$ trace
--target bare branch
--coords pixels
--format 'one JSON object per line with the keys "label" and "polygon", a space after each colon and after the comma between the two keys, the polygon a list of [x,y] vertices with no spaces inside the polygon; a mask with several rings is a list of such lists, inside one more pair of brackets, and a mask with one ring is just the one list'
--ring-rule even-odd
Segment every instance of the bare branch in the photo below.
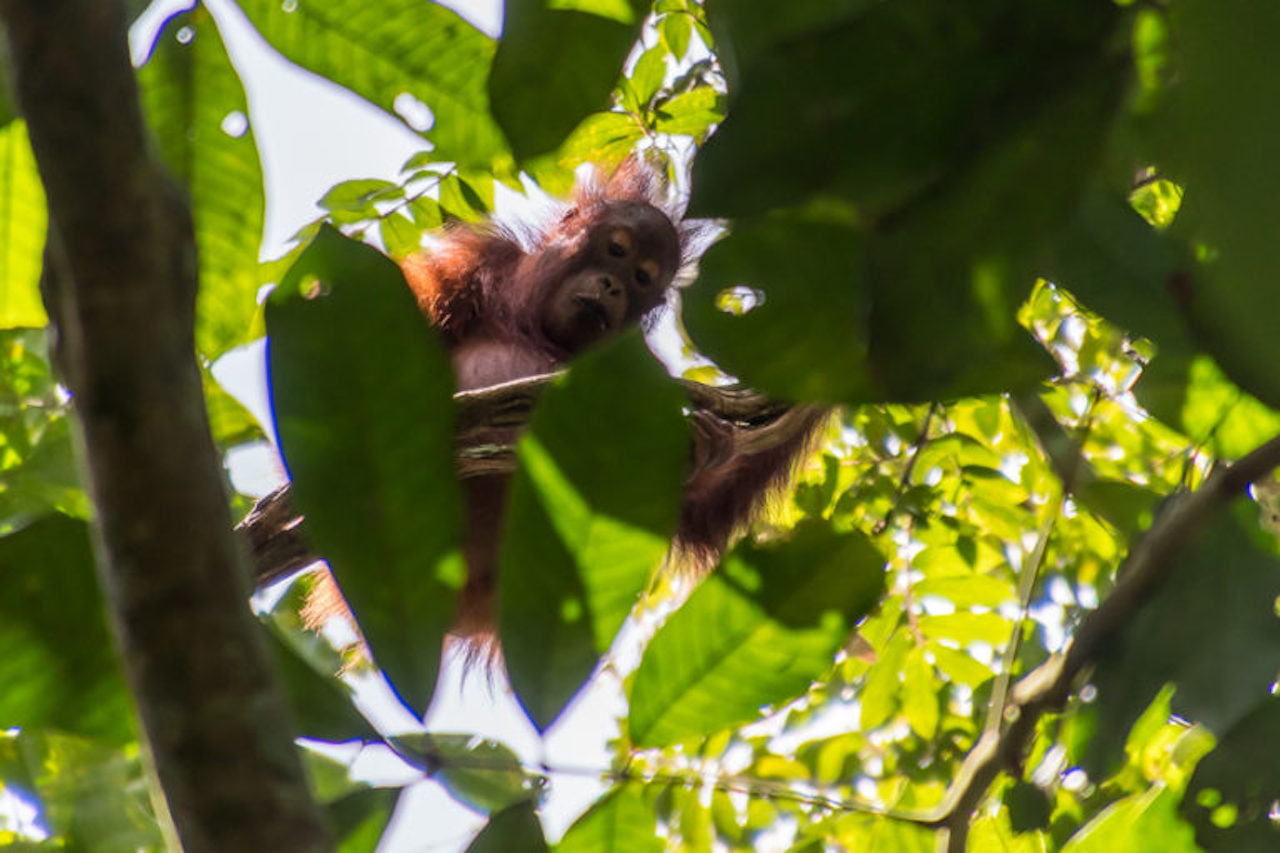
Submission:
{"label": "bare branch", "polygon": [[1199,489],[1172,501],[1137,542],[1120,569],[1115,586],[1100,606],[1083,619],[1068,648],[1026,675],[1014,687],[1004,716],[1005,728],[988,730],[967,756],[944,801],[927,815],[915,816],[919,822],[950,829],[948,851],[964,851],[971,816],[1000,772],[1017,768],[1041,715],[1063,708],[1082,672],[1092,663],[1114,635],[1158,589],[1166,577],[1174,555],[1216,514],[1246,489],[1249,484],[1280,466],[1280,436],[1211,475]]}
{"label": "bare branch", "polygon": [[125,11],[120,0],[5,0],[0,7],[16,88],[48,200],[50,219],[44,290],[57,341],[57,361],[74,396],[91,494],[96,507],[99,572],[126,674],[136,698],[143,730],[176,830],[186,853],[228,850],[330,850],[332,846],[305,783],[284,700],[277,687],[259,628],[245,604],[247,585],[230,521],[194,356],[194,309],[197,285],[192,224],[186,204],[151,155],[127,48]]}

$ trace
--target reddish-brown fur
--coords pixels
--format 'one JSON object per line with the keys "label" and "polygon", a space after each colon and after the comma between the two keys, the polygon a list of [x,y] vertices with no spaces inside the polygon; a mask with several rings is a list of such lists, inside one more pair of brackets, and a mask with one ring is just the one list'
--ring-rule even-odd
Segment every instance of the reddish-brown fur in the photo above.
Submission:
{"label": "reddish-brown fur", "polygon": [[[632,161],[604,182],[581,189],[568,211],[527,249],[514,234],[495,229],[458,228],[447,232],[439,247],[407,259],[402,268],[423,312],[440,331],[451,356],[459,390],[467,390],[553,371],[600,338],[646,320],[660,310],[678,267],[686,261],[686,235],[653,203],[654,185],[648,169]],[[711,461],[701,465],[688,484],[673,550],[679,559],[700,568],[711,565],[770,490],[782,483],[826,412],[814,408],[797,414],[792,437],[775,449],[749,455],[734,451],[734,428],[724,423],[712,431]],[[497,544],[507,484],[504,475],[471,478],[462,483],[468,521],[464,545],[469,577],[460,599],[454,633],[479,648],[493,639]],[[327,576],[319,584],[308,606],[309,621],[315,623],[343,609],[341,596]],[[625,305],[581,307],[597,298],[602,304],[611,298],[608,280],[627,277]],[[644,286],[636,282],[640,268],[657,274]],[[510,442],[511,434],[493,434],[485,441]],[[627,244],[627,256],[618,255],[614,238]]]}

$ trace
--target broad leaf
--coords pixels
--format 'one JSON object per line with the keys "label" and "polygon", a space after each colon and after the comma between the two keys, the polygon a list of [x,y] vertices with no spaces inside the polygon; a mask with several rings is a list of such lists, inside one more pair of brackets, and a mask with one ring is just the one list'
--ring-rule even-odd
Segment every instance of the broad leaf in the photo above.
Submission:
{"label": "broad leaf", "polygon": [[52,515],[12,535],[0,537],[0,727],[57,728],[98,739],[115,746],[134,740],[133,706],[117,664],[107,626],[104,600],[99,593],[88,526],[82,521]]}
{"label": "broad leaf", "polygon": [[429,106],[434,122],[424,134],[434,145],[435,158],[485,169],[511,162],[506,143],[490,114],[486,84],[495,48],[493,41],[446,7],[421,0],[382,0],[374,5],[362,0],[310,0],[292,5],[272,0],[240,0],[239,4],[268,42],[292,61],[352,91],[399,118],[396,101],[406,94]]}
{"label": "broad leaf", "polygon": [[422,317],[398,267],[375,250],[325,227],[273,292],[267,305],[268,355],[273,413],[298,505],[307,518],[307,536],[329,563],[374,655],[404,700],[421,713],[428,703],[436,680],[443,635],[454,619],[454,603],[465,573],[459,550],[463,513],[455,474],[451,371],[447,356]]}
{"label": "broad leaf", "polygon": [[256,335],[253,322],[258,310],[255,296],[259,283],[257,264],[265,209],[263,180],[246,97],[208,10],[201,6],[169,18],[139,76],[140,91],[146,115],[168,169],[185,187],[194,219],[200,279],[198,302],[197,344],[203,356],[210,361]]}
{"label": "broad leaf", "polygon": [[11,121],[0,128],[0,329],[44,326],[47,320],[38,289],[47,222],[45,198],[27,136],[25,121]]}
{"label": "broad leaf", "polygon": [[590,674],[600,653],[606,650],[655,567],[661,562],[675,527],[677,507],[688,454],[688,431],[679,413],[681,394],[633,333],[581,358],[566,378],[547,388],[518,447],[519,470],[511,482],[499,566],[499,623],[512,684],[534,724],[544,730]]}
{"label": "broad leaf", "polygon": [[655,833],[653,810],[645,801],[641,791],[635,786],[622,786],[603,796],[584,814],[576,820],[556,847],[557,853],[659,853],[666,848]]}
{"label": "broad leaf", "polygon": [[543,0],[509,0],[505,6],[504,29],[488,84],[495,117],[502,126],[519,160],[555,149],[585,116],[608,106],[609,94],[622,71],[623,62],[639,35],[646,4],[636,0],[613,4],[629,15],[622,21],[586,8],[589,4],[550,4]]}
{"label": "broad leaf", "polygon": [[831,668],[835,654],[849,639],[855,625],[879,599],[885,584],[882,555],[860,533],[837,535],[818,522],[798,526],[790,541],[766,548],[744,543],[731,552],[717,571],[703,582],[683,607],[669,618],[650,644],[632,683],[629,733],[637,746],[663,746],[752,720],[763,706],[791,700]]}

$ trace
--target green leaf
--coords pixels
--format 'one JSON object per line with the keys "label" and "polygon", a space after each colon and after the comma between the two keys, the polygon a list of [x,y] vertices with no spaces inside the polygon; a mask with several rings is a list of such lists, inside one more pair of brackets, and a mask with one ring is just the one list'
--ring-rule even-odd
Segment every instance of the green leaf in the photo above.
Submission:
{"label": "green leaf", "polygon": [[296,4],[282,4],[277,0],[240,0],[239,4],[263,36],[288,59],[351,90],[396,117],[396,99],[405,93],[426,104],[434,114],[433,126],[424,135],[435,145],[434,158],[477,168],[510,168],[511,158],[503,136],[490,114],[486,85],[495,47],[490,39],[448,8],[419,0],[383,0],[373,5],[361,0],[312,0]]}
{"label": "green leaf", "polygon": [[840,225],[782,217],[735,224],[729,236],[712,247],[701,259],[699,282],[682,294],[685,322],[696,345],[723,368],[751,386],[789,400],[858,401],[876,397],[866,359],[867,304],[859,236],[853,229]]}
{"label": "green leaf", "polygon": [[657,107],[654,128],[657,132],[674,135],[685,135],[701,139],[711,126],[723,120],[724,109],[721,95],[712,86],[700,86],[661,102]]}
{"label": "green leaf", "polygon": [[52,515],[12,535],[0,537],[0,727],[53,727],[99,739],[111,745],[123,745],[135,739],[132,702],[117,665],[95,573],[88,526],[82,521]]}
{"label": "green leaf", "polygon": [[639,0],[631,0],[632,17],[625,22],[590,12],[579,4],[577,9],[564,8],[564,4],[545,4],[545,0],[510,0],[505,7],[504,30],[489,80],[489,91],[493,106],[493,114],[506,133],[519,160],[546,153],[558,146],[585,116],[608,106],[608,97],[622,69],[623,62],[639,36],[643,14]]}
{"label": "green leaf", "polygon": [[23,122],[12,121],[0,128],[0,329],[44,326],[47,320],[38,288],[42,268],[47,216],[44,194]]}
{"label": "green leaf", "polygon": [[453,377],[447,356],[422,317],[398,267],[374,249],[348,239],[326,225],[273,292],[267,304],[268,352],[272,403],[280,441],[299,507],[307,518],[309,538],[328,561],[372,651],[402,698],[420,713],[429,702],[437,675],[442,637],[454,619],[454,603],[466,572],[458,549],[462,526],[461,500],[455,473],[452,404]]}
{"label": "green leaf", "polygon": [[1280,832],[1270,815],[1275,801],[1280,795],[1280,769],[1275,761],[1272,747],[1280,738],[1280,705],[1274,697],[1264,699],[1245,717],[1223,732],[1216,748],[1201,760],[1189,782],[1178,810],[1195,826],[1195,841],[1210,853],[1261,853],[1275,850],[1280,840]]}
{"label": "green leaf", "polygon": [[395,258],[403,258],[421,250],[420,238],[422,233],[407,217],[400,213],[396,212],[383,217],[380,221],[380,236],[388,254]]}
{"label": "green leaf", "polygon": [[1235,382],[1267,403],[1280,406],[1280,380],[1271,366],[1280,360],[1280,346],[1269,318],[1280,314],[1280,288],[1275,287],[1276,249],[1272,227],[1280,194],[1280,174],[1272,166],[1276,147],[1280,142],[1280,65],[1270,45],[1280,38],[1280,6],[1243,0],[1189,0],[1169,9],[1169,35],[1173,59],[1167,105],[1154,132],[1173,176],[1186,187],[1178,228],[1206,247],[1203,263],[1179,282],[1178,298],[1198,338]]}
{"label": "green leaf", "polygon": [[210,361],[254,336],[253,321],[257,314],[258,262],[265,208],[263,180],[246,97],[208,11],[201,5],[191,11],[178,13],[168,20],[145,65],[139,71],[140,93],[144,109],[168,169],[185,185],[194,220],[200,283],[197,307],[197,344],[203,356]]}
{"label": "green leaf", "polygon": [[[1194,853],[1199,849],[1193,841],[1191,828],[1176,814],[1176,793],[1160,786],[1153,786],[1144,793],[1123,798],[1107,807],[1096,817],[1080,829],[1062,849],[1063,853],[1109,853],[1126,850],[1158,850],[1162,853]],[[1247,848],[1230,848],[1241,853]]]}
{"label": "green leaf", "polygon": [[755,719],[762,706],[781,703],[799,694],[832,667],[834,655],[848,640],[852,629],[879,599],[885,586],[884,558],[861,533],[836,534],[818,522],[805,522],[796,528],[790,540],[767,548],[744,543],[733,550],[715,573],[704,581],[684,606],[667,620],[648,648],[632,683],[629,731],[637,747],[663,746]]}
{"label": "green leaf", "polygon": [[544,778],[526,771],[515,753],[499,742],[464,734],[415,733],[392,738],[392,743],[398,753],[440,782],[454,799],[471,809],[484,813],[498,813],[520,803],[536,800],[546,783]]}
{"label": "green leaf", "polygon": [[676,12],[662,16],[659,26],[660,38],[671,55],[677,60],[682,60],[687,53],[691,38],[692,28],[692,21],[689,15]]}
{"label": "green leaf", "polygon": [[268,644],[273,650],[278,672],[285,685],[287,693],[299,731],[303,736],[329,741],[376,740],[379,735],[355,707],[350,689],[331,672],[321,672],[311,666],[274,630],[268,629]]}
{"label": "green leaf", "polygon": [[533,803],[520,803],[492,816],[489,822],[467,848],[466,853],[510,853],[515,850],[524,853],[539,853],[548,849]]}
{"label": "green leaf", "polygon": [[389,788],[369,788],[352,792],[326,804],[326,810],[339,842],[338,853],[367,853],[376,849],[385,831],[400,794],[400,790]]}
{"label": "green leaf", "polygon": [[665,848],[663,842],[655,835],[655,816],[637,785],[623,785],[604,795],[584,814],[576,820],[556,846],[557,853],[661,853]]}
{"label": "green leaf", "polygon": [[[730,30],[729,41],[739,50],[740,74],[727,120],[696,158],[690,209],[696,215],[743,215],[796,202],[814,190],[845,186],[861,206],[898,205],[947,174],[966,169],[973,152],[988,150],[1024,124],[1038,121],[1038,112],[1083,79],[1098,64],[1119,18],[1112,4],[1064,5],[1049,1],[982,0],[961,6],[942,0],[905,0],[888,4],[855,0],[823,8],[809,2],[777,16],[796,36],[778,38],[773,14],[764,22],[755,3],[723,3],[717,24]],[[1124,81],[1117,72],[1101,88],[1111,92]]]}
{"label": "green leaf", "polygon": [[[39,797],[44,821],[52,833],[55,842],[36,849],[61,849],[108,853],[164,849],[167,833],[152,809],[152,781],[136,744],[119,749],[89,739],[52,732],[23,731],[12,740],[26,771],[25,775]],[[0,754],[4,753],[5,737],[0,734]],[[30,849],[18,844],[17,850]]]}
{"label": "green leaf", "polygon": [[1001,647],[1009,641],[1013,626],[1009,620],[996,613],[957,612],[948,614],[934,615],[924,615],[918,618],[919,631],[926,637],[932,639],[945,639],[964,644],[975,642],[984,642],[996,647]]}
{"label": "green leaf", "polygon": [[1127,732],[1166,681],[1175,684],[1172,711],[1183,718],[1201,722],[1216,733],[1223,733],[1260,702],[1275,678],[1276,661],[1280,659],[1280,622],[1273,605],[1280,588],[1280,563],[1252,538],[1259,535],[1252,504],[1238,500],[1235,515],[1219,519],[1175,555],[1165,586],[1107,644],[1093,677],[1097,690],[1095,736],[1084,758],[1085,768],[1096,778],[1119,760]]}
{"label": "green leaf", "polygon": [[912,730],[922,738],[933,738],[937,732],[939,720],[939,689],[935,679],[933,666],[927,661],[923,647],[915,647],[909,652],[904,672],[902,710]]}
{"label": "green leaf", "polygon": [[499,565],[499,626],[511,681],[525,710],[540,730],[546,728],[590,674],[600,653],[606,650],[656,566],[662,561],[675,526],[679,494],[686,472],[689,434],[679,411],[684,398],[636,334],[629,334],[582,357],[566,377],[545,390],[517,451],[520,466],[510,485]]}

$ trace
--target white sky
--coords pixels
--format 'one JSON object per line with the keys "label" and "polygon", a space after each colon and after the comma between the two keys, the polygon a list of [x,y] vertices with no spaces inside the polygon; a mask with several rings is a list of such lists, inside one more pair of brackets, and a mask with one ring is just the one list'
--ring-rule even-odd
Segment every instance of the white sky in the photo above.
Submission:
{"label": "white sky", "polygon": [[[319,213],[315,203],[333,183],[353,178],[397,179],[401,164],[422,147],[421,139],[388,115],[315,76],[284,61],[251,28],[238,8],[226,0],[208,0],[249,96],[251,121],[263,163],[267,200],[263,257],[278,256],[290,235]],[[575,768],[608,768],[607,740],[618,735],[614,716],[624,707],[618,679],[600,676],[541,740],[515,703],[505,683],[490,685],[474,674],[462,684],[459,667],[447,664],[425,724],[431,732],[476,734],[502,741],[530,763]],[[486,819],[455,803],[437,783],[427,781],[410,788],[379,851],[463,850]],[[270,431],[262,346],[260,342],[231,353],[218,363],[215,373]],[[605,788],[596,777],[578,774],[554,776],[541,814],[549,837],[554,840]],[[262,494],[283,476],[272,449],[259,448],[235,454],[233,474],[240,488]],[[381,688],[361,690],[360,699],[367,713],[385,732],[409,731],[417,723]],[[418,776],[396,760],[370,748],[353,765],[358,776],[402,782]],[[441,0],[493,36],[500,28],[501,4],[496,0]],[[158,0],[144,17],[155,27],[170,11],[188,5],[182,0]]]}

